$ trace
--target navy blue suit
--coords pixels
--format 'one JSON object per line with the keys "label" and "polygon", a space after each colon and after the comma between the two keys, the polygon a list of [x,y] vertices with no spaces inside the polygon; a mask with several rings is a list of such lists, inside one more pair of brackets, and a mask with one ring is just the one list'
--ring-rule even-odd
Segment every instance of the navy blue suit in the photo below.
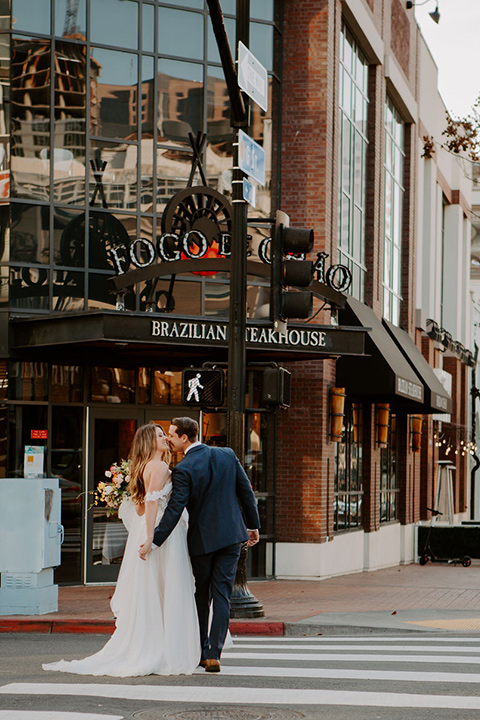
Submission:
{"label": "navy blue suit", "polygon": [[[229,448],[217,448],[201,444],[190,449],[180,463],[172,471],[173,488],[170,500],[161,520],[154,533],[153,541],[158,547],[165,541],[178,522],[185,506],[189,514],[188,544],[196,586],[196,598],[202,646],[202,659],[219,658],[228,628],[230,601],[241,544],[249,538],[246,528],[257,529],[260,525],[256,501],[249,480],[234,452]],[[213,615],[211,627],[208,633],[209,605],[213,599]],[[240,505],[244,513],[245,521],[242,516]]]}

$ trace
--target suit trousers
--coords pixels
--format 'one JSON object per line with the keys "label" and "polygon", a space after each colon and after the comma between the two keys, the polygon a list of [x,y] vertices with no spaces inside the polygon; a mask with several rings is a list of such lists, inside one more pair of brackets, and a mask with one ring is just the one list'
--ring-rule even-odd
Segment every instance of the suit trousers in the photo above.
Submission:
{"label": "suit trousers", "polygon": [[[191,563],[196,586],[195,597],[198,613],[202,654],[202,659],[219,659],[222,651],[229,625],[230,607],[230,601],[242,543],[237,543],[210,553],[191,556]],[[211,625],[209,630],[209,614],[211,601],[213,606]]]}

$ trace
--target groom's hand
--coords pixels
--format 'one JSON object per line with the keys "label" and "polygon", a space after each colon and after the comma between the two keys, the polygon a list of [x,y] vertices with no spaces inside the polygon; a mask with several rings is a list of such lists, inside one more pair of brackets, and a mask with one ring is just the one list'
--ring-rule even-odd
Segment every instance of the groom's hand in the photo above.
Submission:
{"label": "groom's hand", "polygon": [[249,539],[246,543],[247,547],[250,547],[254,545],[259,542],[259,531],[260,530],[257,529],[253,530],[247,530],[249,537]]}

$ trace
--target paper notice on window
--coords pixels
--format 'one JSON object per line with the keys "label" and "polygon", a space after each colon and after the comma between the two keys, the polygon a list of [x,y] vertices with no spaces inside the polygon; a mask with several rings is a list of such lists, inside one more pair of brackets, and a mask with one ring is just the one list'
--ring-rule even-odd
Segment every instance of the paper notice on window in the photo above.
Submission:
{"label": "paper notice on window", "polygon": [[44,467],[45,447],[41,446],[25,446],[24,453],[24,477],[27,478],[43,477],[44,473]]}

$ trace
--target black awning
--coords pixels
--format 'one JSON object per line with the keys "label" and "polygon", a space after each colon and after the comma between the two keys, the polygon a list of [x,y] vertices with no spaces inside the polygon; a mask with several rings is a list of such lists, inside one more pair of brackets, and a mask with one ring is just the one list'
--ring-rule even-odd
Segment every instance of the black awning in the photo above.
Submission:
{"label": "black awning", "polygon": [[408,333],[385,320],[383,320],[384,325],[402,353],[424,385],[425,389],[425,405],[431,407],[428,409],[424,409],[423,412],[452,413],[452,400],[447,391],[443,386],[433,370],[424,357]]}
{"label": "black awning", "polygon": [[379,319],[370,307],[352,298],[348,298],[345,309],[338,311],[341,324],[358,325],[371,330],[366,336],[365,350],[369,357],[341,358],[337,359],[337,369],[336,380],[337,384],[345,387],[349,395],[374,402],[382,402],[389,403],[410,412],[423,412],[424,398],[424,386],[417,375]]}

